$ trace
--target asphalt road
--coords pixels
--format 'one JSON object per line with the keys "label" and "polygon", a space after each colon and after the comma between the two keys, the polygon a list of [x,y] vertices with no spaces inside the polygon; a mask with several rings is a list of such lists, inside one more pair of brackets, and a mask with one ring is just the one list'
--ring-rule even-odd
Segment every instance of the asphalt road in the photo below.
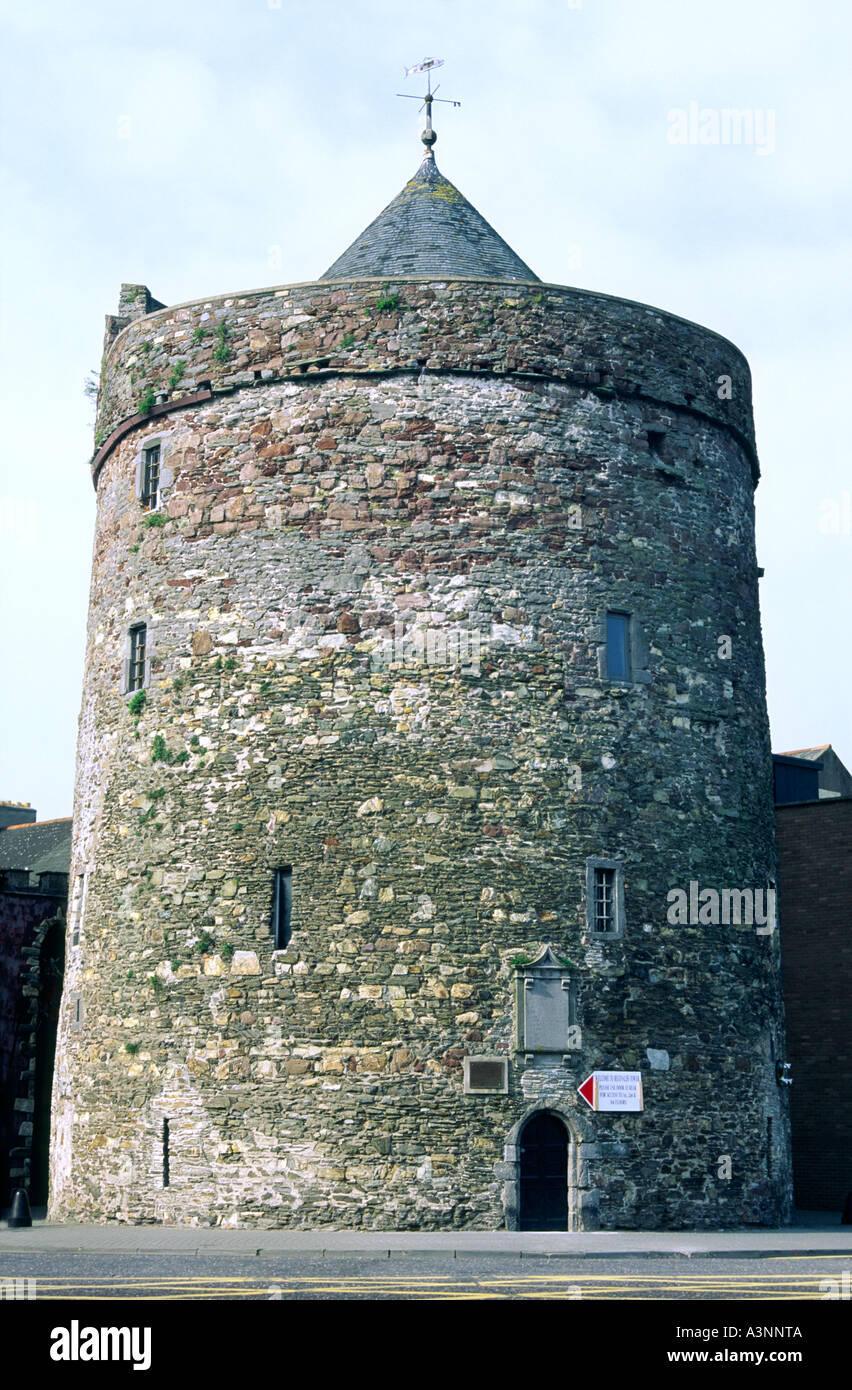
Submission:
{"label": "asphalt road", "polygon": [[[98,1301],[154,1300],[171,1303],[183,1301],[400,1300],[408,1301],[531,1300],[772,1300],[849,1301],[852,1290],[852,1260],[847,1256],[756,1258],[526,1258],[480,1255],[464,1258],[412,1255],[389,1259],[358,1255],[320,1258],[264,1256],[103,1255],[38,1252],[0,1255],[0,1292],[9,1297],[9,1281],[35,1280],[35,1286],[16,1284],[19,1298],[33,1291],[37,1300]],[[836,1291],[838,1300],[826,1298]]]}

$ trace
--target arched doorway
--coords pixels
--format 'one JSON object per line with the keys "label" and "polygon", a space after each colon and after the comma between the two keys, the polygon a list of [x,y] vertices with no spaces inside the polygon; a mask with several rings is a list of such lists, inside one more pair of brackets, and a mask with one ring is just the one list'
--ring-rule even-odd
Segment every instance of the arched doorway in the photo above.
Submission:
{"label": "arched doorway", "polygon": [[550,1111],[537,1111],[527,1121],[520,1134],[519,1230],[568,1230],[568,1181],[569,1137],[564,1123]]}

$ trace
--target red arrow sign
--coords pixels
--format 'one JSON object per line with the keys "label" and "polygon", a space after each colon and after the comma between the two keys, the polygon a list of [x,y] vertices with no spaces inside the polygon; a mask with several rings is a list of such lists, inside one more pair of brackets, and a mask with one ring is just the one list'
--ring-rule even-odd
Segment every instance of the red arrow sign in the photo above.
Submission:
{"label": "red arrow sign", "polygon": [[592,1109],[595,1109],[595,1074],[593,1073],[586,1079],[578,1089],[579,1095],[589,1104]]}

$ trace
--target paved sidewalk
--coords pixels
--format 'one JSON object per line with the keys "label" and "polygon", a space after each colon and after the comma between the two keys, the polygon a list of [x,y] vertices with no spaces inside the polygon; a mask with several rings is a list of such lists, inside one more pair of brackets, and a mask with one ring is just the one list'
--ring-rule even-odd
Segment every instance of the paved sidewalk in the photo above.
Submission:
{"label": "paved sidewalk", "polygon": [[326,1228],[310,1231],[204,1228],[198,1227],[52,1224],[36,1220],[31,1228],[11,1229],[0,1225],[0,1255],[11,1253],[157,1254],[316,1257],[356,1256],[379,1258],[398,1256],[467,1257],[475,1254],[521,1258],[560,1257],[619,1258],[654,1257],[775,1258],[822,1255],[852,1256],[852,1226],[841,1226],[838,1218],[824,1213],[801,1213],[795,1225],[780,1229],[755,1229],[727,1232],[649,1232],[623,1231],[570,1233],[482,1231],[432,1232],[361,1232]]}

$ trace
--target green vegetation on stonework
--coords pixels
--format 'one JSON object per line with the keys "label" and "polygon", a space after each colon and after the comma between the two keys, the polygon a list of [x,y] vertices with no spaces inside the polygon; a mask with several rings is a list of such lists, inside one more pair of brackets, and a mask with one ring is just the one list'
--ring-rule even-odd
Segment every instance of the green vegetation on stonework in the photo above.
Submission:
{"label": "green vegetation on stonework", "polygon": [[145,689],[136,692],[128,702],[127,707],[130,714],[135,717],[140,716],[146,704],[147,696]]}
{"label": "green vegetation on stonework", "polygon": [[209,932],[204,932],[196,944],[196,949],[203,954],[208,954],[215,943],[213,936]]}
{"label": "green vegetation on stonework", "polygon": [[166,525],[168,519],[161,511],[153,511],[145,514],[143,518],[143,525],[147,528],[159,528]]}
{"label": "green vegetation on stonework", "polygon": [[151,762],[159,762],[170,763],[173,759],[173,755],[167,746],[164,737],[159,733],[154,736],[152,743],[151,756]]}
{"label": "green vegetation on stonework", "polygon": [[354,345],[355,339],[353,333],[348,332],[343,335],[341,342],[341,346],[345,349],[351,349]]}
{"label": "green vegetation on stonework", "polygon": [[226,322],[221,322],[216,328],[215,333],[217,345],[213,352],[213,356],[215,360],[221,363],[227,362],[230,358],[231,354],[231,350],[228,344],[229,331]]}
{"label": "green vegetation on stonework", "polygon": [[233,826],[234,833],[240,833],[243,829],[243,823],[239,822],[235,822]]}
{"label": "green vegetation on stonework", "polygon": [[206,333],[205,328],[199,325],[194,329],[191,341],[194,346],[199,345]]}
{"label": "green vegetation on stonework", "polygon": [[162,980],[156,975],[151,975],[149,978],[149,982],[155,993],[159,993],[164,991],[165,987]]}
{"label": "green vegetation on stonework", "polygon": [[99,388],[99,379],[96,373],[92,370],[87,376],[84,383],[84,395],[89,399],[93,401],[97,399]]}
{"label": "green vegetation on stonework", "polygon": [[379,312],[395,310],[399,307],[400,301],[400,296],[398,292],[391,293],[387,283],[383,288],[382,292],[376,303],[376,308]]}
{"label": "green vegetation on stonework", "polygon": [[176,362],[168,379],[168,386],[170,391],[174,391],[180,382],[185,372],[186,367],[186,363],[185,359],[181,359]]}
{"label": "green vegetation on stonework", "polygon": [[150,414],[156,403],[156,396],[152,387],[148,387],[144,394],[139,400],[137,409],[138,413],[143,415]]}
{"label": "green vegetation on stonework", "polygon": [[161,787],[153,789],[147,793],[151,803],[147,811],[140,815],[138,823],[142,825],[149,823],[153,821],[158,812],[158,804],[166,794],[166,789]]}
{"label": "green vegetation on stonework", "polygon": [[141,1045],[137,1042],[129,1042],[125,1044],[125,1050],[129,1055],[134,1056],[139,1052]]}
{"label": "green vegetation on stonework", "polygon": [[517,954],[510,957],[509,962],[510,965],[517,969],[533,963],[531,958],[522,954]]}
{"label": "green vegetation on stonework", "polygon": [[233,945],[229,943],[225,943],[220,949],[220,954],[223,960],[230,961],[234,955],[234,949]]}

